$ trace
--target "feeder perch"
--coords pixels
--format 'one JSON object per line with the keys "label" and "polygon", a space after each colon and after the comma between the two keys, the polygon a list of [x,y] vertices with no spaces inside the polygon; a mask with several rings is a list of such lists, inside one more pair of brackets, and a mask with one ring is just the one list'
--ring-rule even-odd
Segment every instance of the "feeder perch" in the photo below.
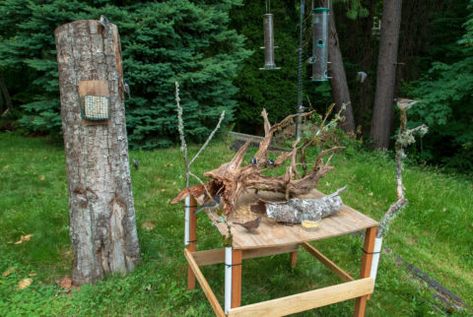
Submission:
{"label": "feeder perch", "polygon": [[273,18],[273,14],[267,13],[263,16],[264,24],[264,46],[260,48],[264,49],[265,64],[263,68],[259,68],[262,70],[275,70],[280,68],[276,66],[275,62],[274,53],[274,49],[277,48],[274,44],[274,39]]}
{"label": "feeder perch", "polygon": [[320,82],[328,80],[328,42],[329,20],[329,8],[321,7],[312,9],[312,23],[313,45],[311,62],[312,64],[312,81]]}

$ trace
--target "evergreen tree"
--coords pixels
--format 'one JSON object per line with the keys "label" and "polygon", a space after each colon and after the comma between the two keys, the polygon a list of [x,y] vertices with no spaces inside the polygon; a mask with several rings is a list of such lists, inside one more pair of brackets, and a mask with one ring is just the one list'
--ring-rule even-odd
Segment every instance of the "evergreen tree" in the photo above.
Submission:
{"label": "evergreen tree", "polygon": [[58,25],[78,19],[98,19],[100,15],[105,15],[118,26],[122,42],[124,73],[131,88],[131,97],[127,102],[127,123],[131,146],[146,148],[169,145],[175,141],[177,134],[173,87],[176,80],[181,83],[187,133],[196,140],[204,138],[218,119],[220,112],[225,109],[227,114],[227,121],[231,119],[236,103],[233,97],[238,90],[232,83],[241,61],[250,54],[243,48],[244,38],[229,28],[229,12],[232,7],[240,4],[239,0],[207,1],[176,0],[160,2],[144,1],[137,3],[130,1],[76,1],[59,0],[41,1],[4,0],[0,5],[0,13],[3,18],[0,22],[0,73],[6,74],[7,84],[14,93],[13,100],[22,107],[23,111],[20,122],[28,131],[57,132],[60,127],[56,56],[53,31]]}

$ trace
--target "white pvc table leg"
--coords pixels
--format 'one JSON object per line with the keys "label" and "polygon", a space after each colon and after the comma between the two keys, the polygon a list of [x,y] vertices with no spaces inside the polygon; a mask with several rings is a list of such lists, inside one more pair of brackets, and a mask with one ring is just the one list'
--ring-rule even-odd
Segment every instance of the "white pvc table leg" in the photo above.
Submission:
{"label": "white pvc table leg", "polygon": [[225,247],[225,283],[224,304],[224,309],[226,314],[229,313],[229,312],[231,308],[232,288],[232,247]]}
{"label": "white pvc table leg", "polygon": [[370,273],[370,277],[375,281],[376,279],[380,258],[382,243],[383,238],[382,237],[380,238],[376,238],[373,252],[373,258]]}
{"label": "white pvc table leg", "polygon": [[190,206],[191,202],[190,195],[187,195],[185,199],[185,217],[184,236],[184,244],[186,247],[189,243],[190,227]]}

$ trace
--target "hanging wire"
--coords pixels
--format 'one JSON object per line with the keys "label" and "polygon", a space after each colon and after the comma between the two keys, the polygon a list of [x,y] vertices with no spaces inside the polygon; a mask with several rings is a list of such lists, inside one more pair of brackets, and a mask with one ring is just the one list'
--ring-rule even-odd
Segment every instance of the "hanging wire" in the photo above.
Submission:
{"label": "hanging wire", "polygon": [[270,0],[266,0],[265,5],[266,3],[266,13],[270,13],[271,9],[271,2]]}

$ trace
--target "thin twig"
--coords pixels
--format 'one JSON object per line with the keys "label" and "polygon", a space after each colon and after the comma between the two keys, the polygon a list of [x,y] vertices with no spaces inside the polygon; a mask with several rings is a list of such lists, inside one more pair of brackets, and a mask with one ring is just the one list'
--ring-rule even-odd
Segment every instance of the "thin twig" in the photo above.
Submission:
{"label": "thin twig", "polygon": [[222,111],[218,122],[216,126],[209,136],[208,137],[206,141],[199,150],[194,156],[189,163],[189,168],[202,152],[208,145],[209,143],[213,138],[215,134],[220,127],[221,123],[222,123],[225,116],[225,111]]}
{"label": "thin twig", "polygon": [[188,188],[190,184],[189,170],[189,166],[187,146],[185,138],[184,128],[183,115],[183,109],[180,104],[179,88],[179,84],[176,80],[175,85],[175,96],[178,115],[178,128],[181,144],[181,150],[183,153],[185,165],[186,177],[186,188]]}

